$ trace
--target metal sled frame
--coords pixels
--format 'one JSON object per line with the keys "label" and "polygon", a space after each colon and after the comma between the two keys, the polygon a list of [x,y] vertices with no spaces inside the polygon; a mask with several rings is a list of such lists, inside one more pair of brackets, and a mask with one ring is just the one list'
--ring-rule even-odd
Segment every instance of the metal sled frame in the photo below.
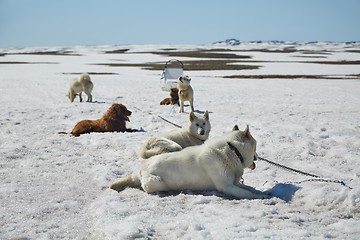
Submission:
{"label": "metal sled frame", "polygon": [[163,70],[162,76],[161,78],[162,86],[162,90],[165,91],[169,91],[173,88],[176,88],[177,86],[177,81],[179,77],[183,75],[183,63],[180,61],[176,59],[172,59],[168,61],[167,61]]}

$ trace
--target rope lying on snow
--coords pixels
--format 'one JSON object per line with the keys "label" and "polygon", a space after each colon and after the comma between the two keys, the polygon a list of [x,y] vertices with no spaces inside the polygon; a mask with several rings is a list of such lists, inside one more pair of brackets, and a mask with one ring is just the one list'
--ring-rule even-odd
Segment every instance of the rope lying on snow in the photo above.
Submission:
{"label": "rope lying on snow", "polygon": [[167,122],[179,128],[183,128],[181,126],[170,121],[166,119],[159,115],[158,116],[158,117],[166,122]]}
{"label": "rope lying on snow", "polygon": [[351,187],[347,185],[344,181],[340,180],[332,179],[327,179],[314,174],[309,173],[299,170],[285,166],[275,162],[269,160],[261,157],[258,157],[258,159],[266,162],[270,164],[285,170],[296,173],[302,175],[313,177],[312,179],[307,179],[302,181],[294,182],[288,182],[291,183],[298,183],[298,184],[309,181],[327,182],[330,183],[337,183],[350,189],[352,189]]}

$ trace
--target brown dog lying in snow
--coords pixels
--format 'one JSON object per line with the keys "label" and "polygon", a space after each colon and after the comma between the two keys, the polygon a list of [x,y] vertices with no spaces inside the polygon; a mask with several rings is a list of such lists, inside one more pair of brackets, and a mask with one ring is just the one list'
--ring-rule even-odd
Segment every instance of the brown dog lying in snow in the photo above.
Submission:
{"label": "brown dog lying in snow", "polygon": [[170,91],[170,98],[166,98],[160,102],[160,105],[171,105],[169,104],[173,105],[177,104],[180,105],[179,102],[178,90],[179,91],[177,88],[172,88]]}
{"label": "brown dog lying in snow", "polygon": [[107,111],[102,118],[95,120],[83,120],[77,123],[71,132],[76,138],[82,134],[93,132],[133,132],[138,131],[135,129],[126,129],[126,121],[130,121],[128,117],[133,113],[127,109],[125,105],[121,104],[113,104]]}

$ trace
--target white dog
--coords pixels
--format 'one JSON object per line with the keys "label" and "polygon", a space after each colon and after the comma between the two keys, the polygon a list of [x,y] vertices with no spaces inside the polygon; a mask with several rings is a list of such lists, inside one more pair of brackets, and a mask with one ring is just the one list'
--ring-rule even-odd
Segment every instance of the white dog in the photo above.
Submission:
{"label": "white dog", "polygon": [[190,112],[189,117],[189,122],[179,130],[163,133],[156,137],[151,138],[145,141],[140,150],[140,156],[146,159],[152,156],[157,155],[168,152],[180,151],[184,148],[191,146],[203,144],[208,138],[211,128],[208,111],[207,110],[203,116],[197,116],[192,112]]}
{"label": "white dog", "polygon": [[239,182],[246,167],[255,168],[254,160],[256,156],[256,140],[251,136],[248,125],[244,131],[240,131],[236,125],[231,132],[221,137],[211,139],[207,141],[202,145],[185,148],[181,151],[159,155],[142,162],[140,169],[129,176],[120,179],[109,187],[117,191],[121,191],[127,187],[132,187],[141,188],[148,193],[173,190],[215,190],[230,195],[239,199],[263,199],[272,197],[268,193],[259,191],[249,186],[244,185]]}
{"label": "white dog", "polygon": [[92,97],[91,93],[93,89],[93,84],[91,80],[89,75],[87,73],[83,73],[78,77],[72,80],[70,85],[69,90],[67,95],[71,102],[73,102],[76,96],[79,95],[80,101],[81,103],[82,101],[82,92],[86,92],[85,93],[88,97],[87,102],[92,102]]}
{"label": "white dog", "polygon": [[191,109],[191,111],[195,112],[194,111],[193,100],[193,90],[191,86],[190,85],[191,78],[189,76],[185,75],[184,76],[180,76],[178,80],[178,86],[179,92],[178,92],[180,104],[180,111],[178,112],[183,113],[184,111],[184,103],[185,101],[189,101]]}

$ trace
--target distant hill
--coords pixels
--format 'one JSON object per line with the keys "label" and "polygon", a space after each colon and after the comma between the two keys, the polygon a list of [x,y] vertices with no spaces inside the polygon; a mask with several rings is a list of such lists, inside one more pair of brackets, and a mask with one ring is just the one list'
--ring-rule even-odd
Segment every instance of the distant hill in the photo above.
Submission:
{"label": "distant hill", "polygon": [[[323,41],[319,41],[299,42],[289,41],[273,40],[269,40],[265,41],[260,40],[256,41],[247,41],[242,43],[256,43],[260,44],[261,43],[280,44],[290,44],[299,45],[297,44],[304,45],[310,45],[328,43],[343,43],[349,45],[354,44],[358,44],[360,41],[339,42]],[[242,42],[240,40],[233,38],[229,39],[227,39],[222,41],[218,41],[213,43],[215,45],[224,45],[233,46],[240,45]]]}

